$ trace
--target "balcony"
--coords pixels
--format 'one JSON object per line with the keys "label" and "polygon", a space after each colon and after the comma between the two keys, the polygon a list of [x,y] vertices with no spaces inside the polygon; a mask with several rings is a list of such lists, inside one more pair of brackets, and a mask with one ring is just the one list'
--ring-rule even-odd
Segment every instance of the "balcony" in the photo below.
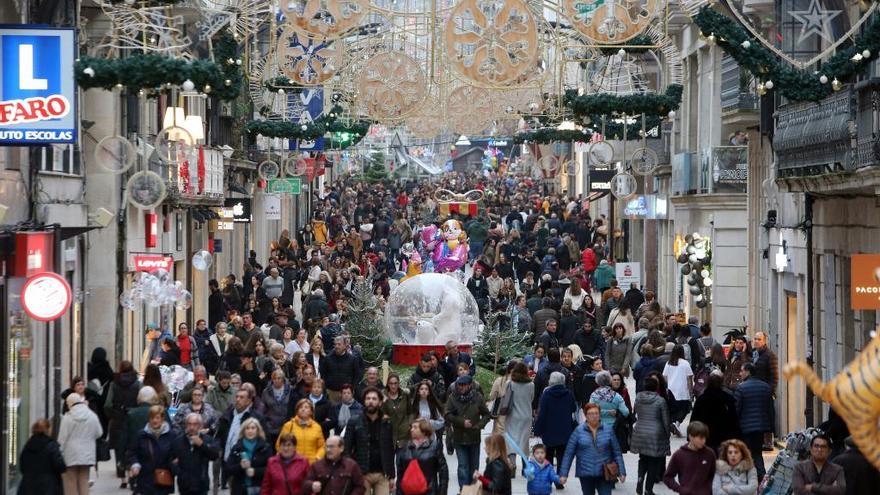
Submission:
{"label": "balcony", "polygon": [[743,71],[732,57],[725,55],[721,63],[721,98],[722,124],[746,127],[758,124],[760,117],[759,108],[759,99],[754,90],[754,79],[747,71]]}
{"label": "balcony", "polygon": [[[773,145],[776,156],[778,178],[816,176],[853,170],[857,167],[859,148],[865,149],[865,158],[874,162],[873,154],[867,151],[875,140],[872,136],[874,125],[871,121],[877,111],[871,110],[870,103],[862,113],[863,119],[859,118],[859,108],[864,108],[865,100],[876,96],[876,86],[872,84],[859,90],[848,87],[831,95],[817,104],[809,102],[789,104],[781,108],[776,114],[776,126]],[[860,130],[857,123],[861,120],[865,123]]]}

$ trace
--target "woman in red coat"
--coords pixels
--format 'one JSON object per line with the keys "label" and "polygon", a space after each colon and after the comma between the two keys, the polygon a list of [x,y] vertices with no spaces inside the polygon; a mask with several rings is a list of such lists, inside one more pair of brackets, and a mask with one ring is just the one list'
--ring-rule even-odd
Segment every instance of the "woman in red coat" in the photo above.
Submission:
{"label": "woman in red coat", "polygon": [[301,495],[303,485],[309,465],[308,461],[302,456],[296,453],[296,437],[291,433],[282,433],[279,438],[279,453],[269,459],[260,490],[261,495]]}

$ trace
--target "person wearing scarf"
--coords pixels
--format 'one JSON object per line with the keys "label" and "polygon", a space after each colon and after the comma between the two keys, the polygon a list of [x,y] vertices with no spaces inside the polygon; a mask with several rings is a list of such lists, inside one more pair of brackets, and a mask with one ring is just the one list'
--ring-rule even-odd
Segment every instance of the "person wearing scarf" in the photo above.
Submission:
{"label": "person wearing scarf", "polygon": [[136,478],[135,485],[140,493],[166,495],[174,492],[174,486],[162,487],[155,485],[155,471],[159,469],[172,470],[173,443],[175,435],[166,419],[166,412],[163,406],[153,405],[148,411],[147,423],[138,434],[133,447],[129,451],[130,471],[132,478]]}
{"label": "person wearing scarf", "polygon": [[363,406],[354,399],[353,387],[349,384],[344,384],[341,390],[341,397],[340,401],[336,406],[335,416],[336,418],[336,425],[335,430],[337,435],[343,436],[343,433],[350,419],[358,415],[363,414]]}
{"label": "person wearing scarf", "polygon": [[249,418],[242,422],[239,439],[233,448],[226,462],[226,468],[231,478],[230,489],[230,495],[258,495],[268,460],[272,453],[272,449],[266,441],[264,432],[257,418]]}

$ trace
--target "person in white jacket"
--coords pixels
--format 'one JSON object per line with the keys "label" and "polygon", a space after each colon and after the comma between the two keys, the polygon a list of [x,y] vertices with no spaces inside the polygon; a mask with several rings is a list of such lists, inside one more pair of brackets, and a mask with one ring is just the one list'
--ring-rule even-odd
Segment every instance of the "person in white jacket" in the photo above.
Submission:
{"label": "person in white jacket", "polygon": [[62,417],[57,441],[60,445],[67,469],[62,475],[65,495],[85,495],[89,493],[89,470],[91,466],[96,464],[96,441],[104,434],[98,416],[89,408],[83,397],[76,393],[72,393],[65,398],[68,410]]}

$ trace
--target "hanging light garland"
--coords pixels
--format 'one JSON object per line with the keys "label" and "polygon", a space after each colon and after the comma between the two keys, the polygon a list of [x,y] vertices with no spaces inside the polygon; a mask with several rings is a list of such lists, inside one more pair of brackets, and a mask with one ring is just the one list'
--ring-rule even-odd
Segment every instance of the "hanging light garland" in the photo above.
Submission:
{"label": "hanging light garland", "polygon": [[578,95],[576,90],[567,90],[564,99],[565,105],[576,118],[595,115],[626,115],[667,116],[669,112],[677,110],[680,106],[683,92],[683,86],[671,83],[663,94],[647,93],[624,95],[616,95],[607,93],[587,95]]}
{"label": "hanging light garland", "polygon": [[759,81],[758,92],[762,93],[777,88],[789,101],[819,101],[842,88],[844,83],[865,72],[880,52],[880,16],[875,16],[866,23],[861,35],[855,37],[852,45],[839,51],[822,64],[820,71],[809,71],[798,69],[782,61],[761,43],[751,37],[747,30],[734,20],[706,6],[692,18],[710,44],[715,44],[734,59],[741,67],[747,70]]}
{"label": "hanging light garland", "polygon": [[[277,138],[307,140],[314,140],[330,133],[334,147],[343,148],[353,145],[360,141],[368,132],[372,122],[364,120],[355,120],[348,122],[341,119],[343,108],[337,105],[311,123],[299,123],[288,121],[254,120],[245,123],[245,131],[252,136],[258,135],[270,138]],[[346,140],[342,139],[336,140],[333,135],[338,133],[342,135],[346,134],[354,139]]]}
{"label": "hanging light garland", "polygon": [[144,92],[158,93],[170,85],[192,84],[193,89],[215,96],[223,101],[235,99],[239,94],[243,85],[243,76],[241,68],[241,59],[237,57],[238,46],[231,34],[223,34],[213,48],[216,61],[196,59],[192,61],[151,54],[138,54],[119,59],[110,59],[91,57],[82,57],[75,63],[75,76],[78,85],[84,89],[101,88],[108,90],[122,87],[134,94]]}

